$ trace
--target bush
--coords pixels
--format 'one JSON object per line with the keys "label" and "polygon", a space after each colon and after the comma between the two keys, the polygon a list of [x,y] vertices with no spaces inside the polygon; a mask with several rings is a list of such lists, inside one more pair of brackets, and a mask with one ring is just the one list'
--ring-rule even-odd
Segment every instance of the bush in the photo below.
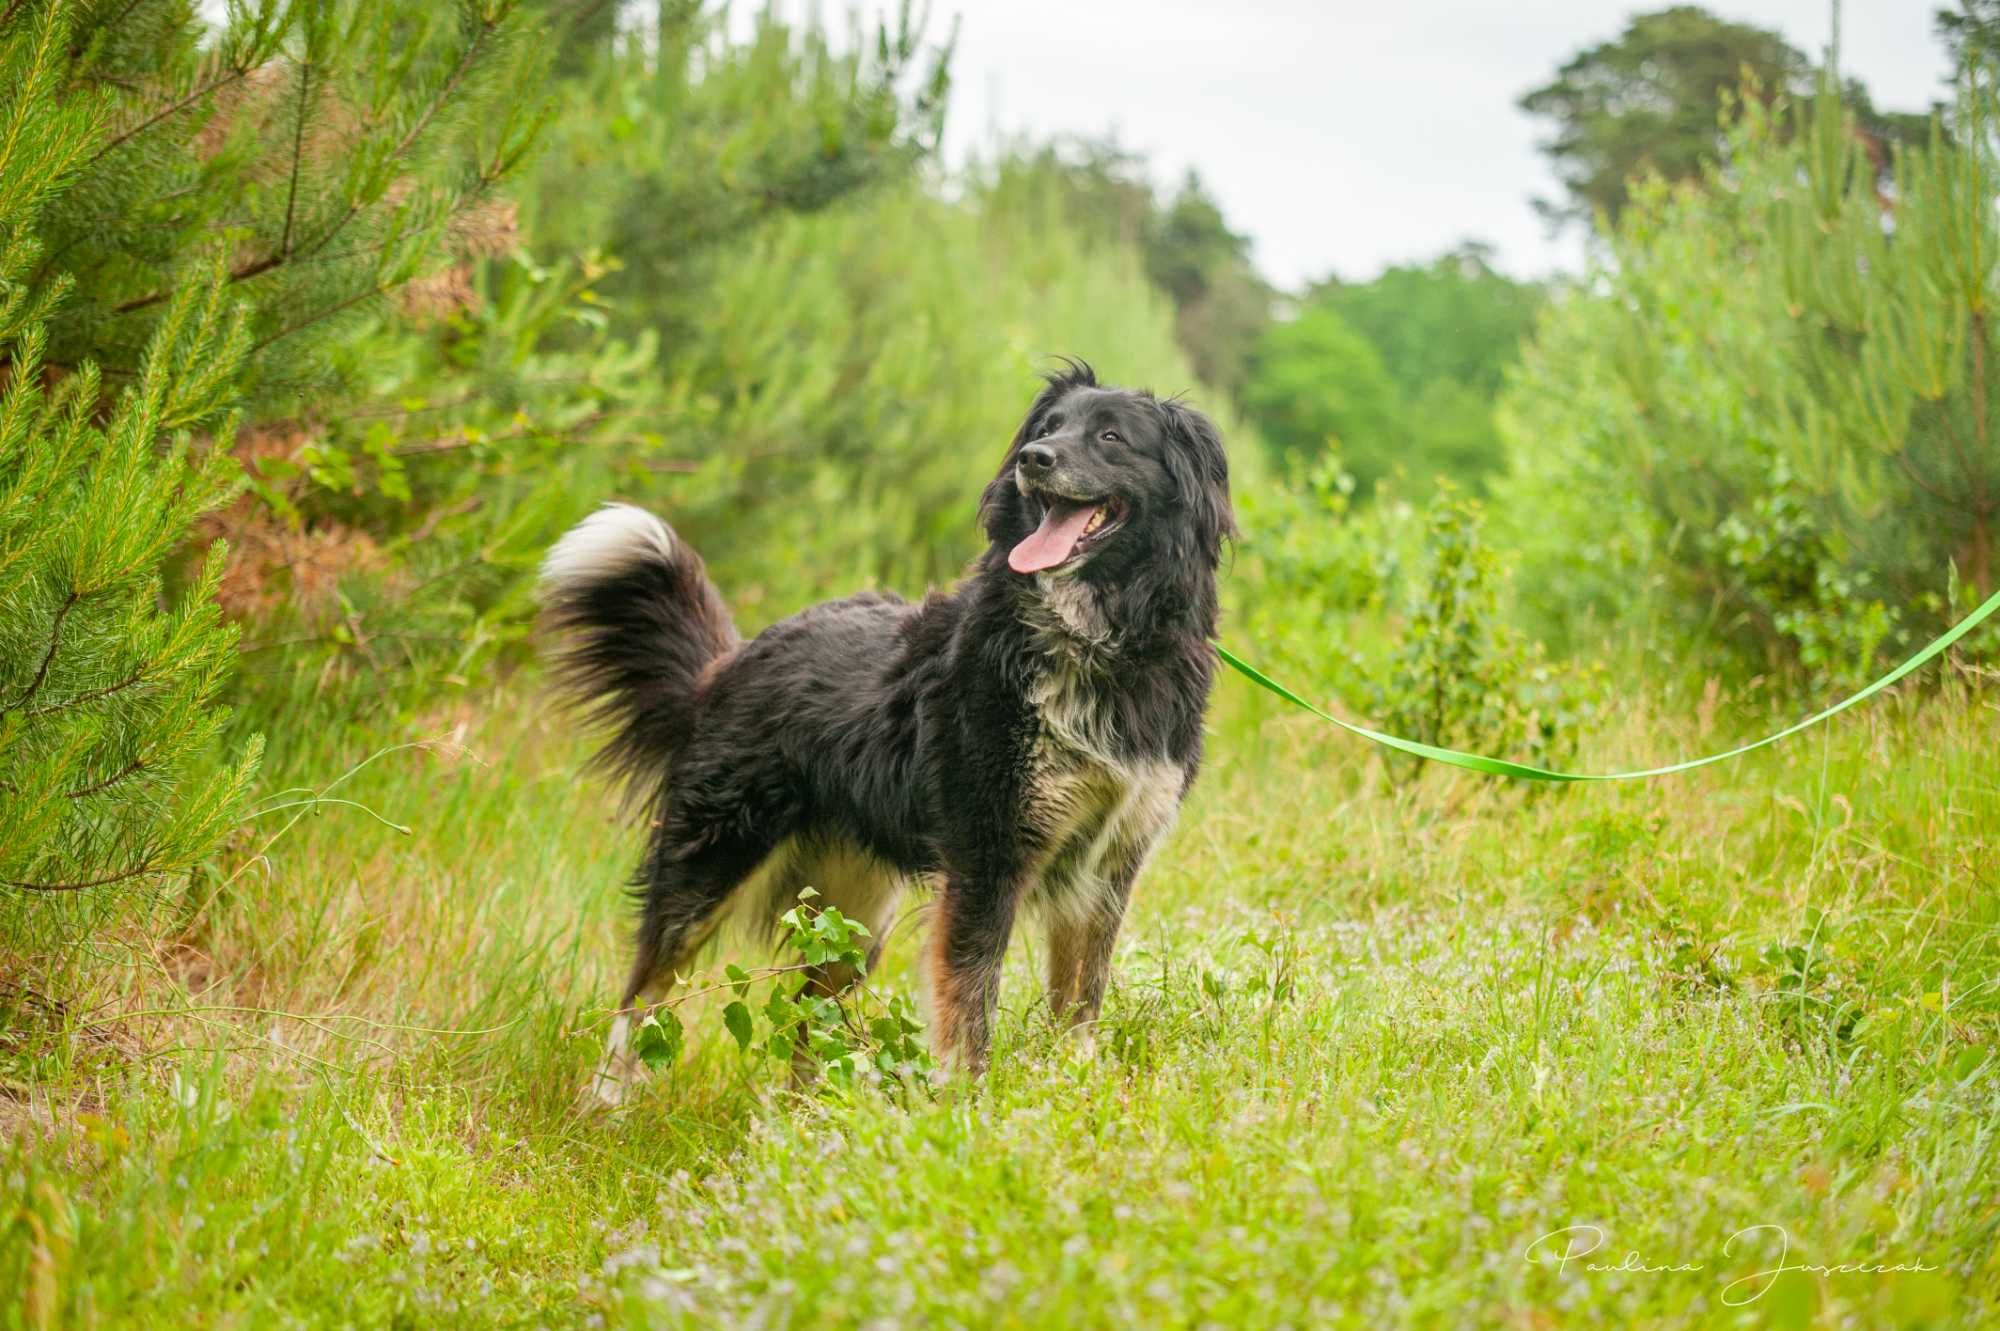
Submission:
{"label": "bush", "polygon": [[[1561,767],[1575,754],[1577,739],[1597,711],[1596,682],[1591,672],[1551,661],[1542,644],[1529,639],[1504,618],[1504,575],[1499,556],[1483,542],[1481,507],[1443,483],[1426,512],[1423,557],[1411,587],[1401,639],[1373,691],[1375,710],[1387,732],[1432,745],[1462,749],[1548,768]],[[1398,754],[1391,759],[1391,770],[1408,779],[1419,776],[1433,765]]]}
{"label": "bush", "polygon": [[[1554,662],[1543,646],[1516,627],[1503,560],[1482,538],[1482,507],[1444,481],[1421,514],[1393,495],[1354,511],[1354,480],[1327,460],[1280,486],[1245,494],[1240,505],[1244,599],[1236,623],[1224,636],[1256,664],[1311,696],[1335,696],[1390,733],[1435,745],[1461,748],[1542,766],[1561,765],[1596,712],[1599,687],[1596,669]],[[1431,765],[1395,756],[1390,771],[1399,779],[1416,777]]]}

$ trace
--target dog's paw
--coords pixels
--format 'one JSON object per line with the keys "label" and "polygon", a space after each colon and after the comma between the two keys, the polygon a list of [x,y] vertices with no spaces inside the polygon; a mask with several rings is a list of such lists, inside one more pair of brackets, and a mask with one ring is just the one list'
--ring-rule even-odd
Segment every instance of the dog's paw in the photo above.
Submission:
{"label": "dog's paw", "polygon": [[624,1105],[630,1094],[638,1069],[638,1061],[630,1050],[631,1016],[621,1012],[614,1018],[603,1058],[584,1089],[583,1098],[586,1105],[603,1109],[618,1109]]}

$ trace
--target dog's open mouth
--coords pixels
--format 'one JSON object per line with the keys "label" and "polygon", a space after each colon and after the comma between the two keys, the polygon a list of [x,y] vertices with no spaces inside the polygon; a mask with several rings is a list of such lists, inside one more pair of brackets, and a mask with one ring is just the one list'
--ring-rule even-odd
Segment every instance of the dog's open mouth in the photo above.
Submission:
{"label": "dog's open mouth", "polygon": [[1043,499],[1044,511],[1038,529],[1012,548],[1008,563],[1015,572],[1026,574],[1057,568],[1067,563],[1117,526],[1123,517],[1123,507],[1115,498],[1081,501],[1047,494]]}

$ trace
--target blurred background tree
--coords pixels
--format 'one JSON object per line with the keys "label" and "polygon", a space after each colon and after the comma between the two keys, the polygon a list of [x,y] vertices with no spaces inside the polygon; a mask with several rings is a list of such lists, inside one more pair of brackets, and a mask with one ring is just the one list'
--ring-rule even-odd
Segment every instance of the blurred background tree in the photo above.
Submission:
{"label": "blurred background tree", "polygon": [[1270,322],[1275,292],[1255,268],[1248,237],[1233,230],[1197,172],[1187,171],[1175,192],[1163,199],[1147,177],[1145,160],[1109,139],[1073,138],[1042,145],[1013,145],[996,166],[1001,177],[1025,171],[1059,198],[1065,220],[1100,244],[1134,249],[1142,256],[1146,277],[1173,301],[1177,338],[1203,384],[1234,394],[1242,388],[1255,342]]}
{"label": "blurred background tree", "polygon": [[[1718,110],[1724,98],[1748,96],[1764,100],[1811,93],[1818,73],[1812,61],[1774,31],[1721,18],[1698,6],[1680,5],[1633,17],[1618,37],[1584,49],[1563,65],[1550,82],[1523,95],[1520,107],[1553,122],[1553,136],[1542,145],[1566,191],[1566,198],[1535,201],[1554,226],[1577,220],[1587,225],[1600,213],[1615,224],[1624,212],[1632,180],[1655,174],[1671,182],[1699,181],[1722,147]],[[1851,115],[1850,128],[1867,150],[1878,174],[1887,173],[1891,145],[1921,141],[1927,132],[1928,115],[1878,111],[1858,80],[1843,88]]]}
{"label": "blurred background tree", "polygon": [[1962,71],[1991,68],[2000,53],[2000,3],[1995,0],[1960,0],[1958,7],[1937,10],[1935,14],[1935,25],[1951,56],[1954,67]]}
{"label": "blurred background tree", "polygon": [[1309,290],[1294,320],[1271,329],[1252,355],[1253,372],[1241,395],[1245,408],[1272,446],[1302,458],[1332,442],[1364,495],[1399,468],[1422,488],[1439,475],[1475,488],[1503,459],[1494,417],[1494,401],[1545,296],[1540,285],[1508,278],[1493,269],[1488,246],[1467,242],[1427,264],[1390,267],[1368,282],[1346,282],[1332,277]]}

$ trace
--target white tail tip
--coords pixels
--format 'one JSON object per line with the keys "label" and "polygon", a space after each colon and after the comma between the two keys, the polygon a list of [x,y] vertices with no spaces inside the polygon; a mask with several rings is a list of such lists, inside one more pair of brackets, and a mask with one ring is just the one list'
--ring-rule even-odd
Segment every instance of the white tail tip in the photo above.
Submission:
{"label": "white tail tip", "polygon": [[672,558],[676,539],[664,522],[645,510],[629,504],[610,503],[590,515],[561,538],[546,555],[540,570],[540,586],[544,593],[563,587],[616,575],[647,559]]}

